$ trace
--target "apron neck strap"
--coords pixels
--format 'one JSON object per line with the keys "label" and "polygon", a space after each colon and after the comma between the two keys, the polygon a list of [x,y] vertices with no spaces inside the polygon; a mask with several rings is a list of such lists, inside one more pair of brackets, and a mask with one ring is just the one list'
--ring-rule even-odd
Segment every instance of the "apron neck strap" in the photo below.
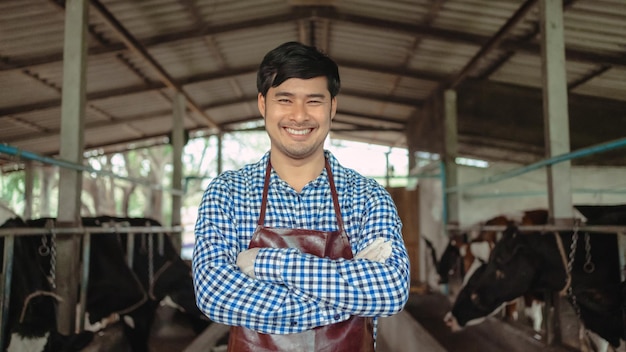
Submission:
{"label": "apron neck strap", "polygon": [[[344,233],[344,225],[342,219],[339,203],[333,176],[328,159],[325,157],[325,167],[330,186],[334,209],[335,212],[340,233]],[[258,226],[263,226],[265,217],[266,209],[267,198],[269,187],[271,171],[271,161],[268,157],[268,161],[266,169],[262,201],[261,210],[258,221]]]}

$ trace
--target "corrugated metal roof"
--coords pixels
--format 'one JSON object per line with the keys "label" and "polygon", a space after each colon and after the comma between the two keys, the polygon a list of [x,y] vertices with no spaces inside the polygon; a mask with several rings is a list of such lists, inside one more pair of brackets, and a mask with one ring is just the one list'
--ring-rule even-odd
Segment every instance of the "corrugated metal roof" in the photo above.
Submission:
{"label": "corrugated metal roof", "polygon": [[[454,80],[501,29],[521,12],[521,17],[502,37],[497,46],[483,54],[465,78],[535,89],[542,87],[539,12],[537,1],[505,0],[207,0],[92,0],[90,9],[88,34],[87,97],[85,143],[90,148],[107,148],[150,139],[160,144],[171,128],[173,90],[151,62],[158,64],[172,82],[183,90],[205,116],[189,110],[184,126],[194,134],[214,131],[206,116],[224,130],[239,128],[241,122],[260,121],[256,105],[255,70],[266,51],[286,41],[297,40],[318,46],[339,63],[342,80],[339,110],[333,126],[333,137],[350,139],[401,147],[406,146],[406,131],[411,120],[418,117],[423,105],[434,93]],[[10,0],[0,3],[0,142],[33,152],[54,157],[59,148],[65,10],[63,0]],[[564,25],[567,56],[567,77],[570,93],[608,102],[618,107],[626,106],[626,3],[622,0],[572,0],[564,2]],[[509,153],[542,150],[535,142],[522,147],[503,136],[499,141],[475,135],[485,126],[473,126],[474,121],[459,121],[460,150],[473,156],[494,157],[496,148]],[[125,44],[129,39],[138,43],[149,57],[145,57]],[[613,126],[626,126],[626,112],[614,116]],[[10,159],[0,155],[0,165]]]}

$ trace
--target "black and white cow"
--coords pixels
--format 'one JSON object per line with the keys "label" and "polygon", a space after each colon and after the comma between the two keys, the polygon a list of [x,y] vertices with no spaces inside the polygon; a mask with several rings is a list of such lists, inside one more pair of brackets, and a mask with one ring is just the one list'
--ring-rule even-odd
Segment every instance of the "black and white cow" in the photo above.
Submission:
{"label": "black and white cow", "polygon": [[[57,329],[56,312],[59,297],[55,294],[48,276],[50,266],[42,266],[41,254],[45,252],[41,240],[38,236],[16,236],[14,240],[10,295],[5,293],[3,299],[9,299],[8,316],[3,329],[4,345],[0,347],[4,351],[26,351],[65,352],[80,351],[92,341],[93,333],[88,331],[68,336],[60,334]],[[26,223],[19,218],[6,220],[0,228],[4,229],[28,227]],[[5,238],[2,237],[0,255],[4,261],[4,252]]]}
{"label": "black and white cow", "polygon": [[[612,345],[619,346],[620,340],[625,338],[623,308],[624,301],[616,234],[598,233],[589,233],[578,231],[566,231],[551,233],[541,233],[523,234],[515,227],[511,226],[505,232],[494,248],[487,264],[480,268],[468,281],[457,297],[452,309],[445,319],[449,326],[455,330],[463,326],[470,325],[493,313],[504,303],[529,292],[538,291],[556,291],[567,295],[575,310],[580,312],[580,318],[586,328],[595,333]],[[586,225],[626,225],[626,206],[617,206],[575,206],[587,219]],[[571,254],[572,242],[577,239],[573,252]],[[571,271],[567,270],[571,261]]]}
{"label": "black and white cow", "polygon": [[[184,312],[198,332],[207,326],[210,322],[198,309],[195,303],[190,266],[184,263],[173,247],[167,235],[159,236],[163,241],[156,240],[157,234],[142,234],[134,235],[135,242],[132,268],[126,263],[128,234],[116,232],[104,234],[92,234],[91,239],[89,276],[87,290],[86,312],[89,329],[96,330],[104,327],[100,322],[108,318],[117,317],[123,321],[124,335],[133,352],[149,351],[148,342],[158,306],[166,297]],[[51,270],[51,247],[53,242],[50,235],[40,236],[16,236],[14,290],[20,289],[20,279],[27,278],[28,287],[20,290],[26,292],[13,294],[11,300],[11,309],[17,310],[22,296],[28,296],[35,292],[49,292],[45,294],[37,294],[31,302],[35,303],[42,299],[51,303],[48,308],[26,310],[24,321],[31,321],[45,327],[33,332],[26,332],[24,336],[44,338],[47,331],[56,331],[56,296],[52,292],[50,276]],[[86,227],[117,226],[121,227],[136,226],[160,226],[156,221],[142,218],[119,218],[103,216],[94,218],[82,218],[82,225]],[[50,217],[24,222],[18,219],[7,222],[6,226],[19,227],[42,228],[54,222]],[[9,324],[12,330],[17,329],[25,330],[24,323],[16,324],[14,318]],[[23,270],[34,270],[40,275],[16,275]],[[154,244],[153,252],[148,252],[146,244],[149,238]],[[72,351],[74,350],[55,348],[54,351]],[[84,335],[93,336],[88,330]],[[47,250],[42,250],[44,243]],[[12,317],[19,315],[14,312]]]}
{"label": "black and white cow", "polygon": [[[187,321],[197,334],[204,330],[211,322],[196,306],[190,265],[183,261],[179,254],[175,249],[169,235],[157,232],[152,233],[144,233],[132,235],[121,233],[117,234],[126,254],[128,250],[128,236],[132,236],[133,258],[131,267],[149,298],[145,304],[136,314],[132,314],[133,326],[127,326],[126,329],[131,329],[146,340],[149,336],[159,304],[168,304],[175,307]],[[133,227],[161,227],[160,223],[153,219],[145,218],[108,218],[100,217],[101,223],[110,222]],[[133,351],[143,351],[142,346],[133,346]]]}
{"label": "black and white cow", "polygon": [[[440,279],[444,278],[447,283],[449,275],[455,274],[462,279],[462,286],[456,289],[453,298],[467,282],[478,268],[488,261],[491,252],[500,235],[498,231],[482,229],[469,234],[465,233],[460,236],[455,236],[451,238],[440,260],[437,264],[437,269]],[[495,216],[481,223],[479,227],[488,226],[529,225],[543,225],[548,223],[548,211],[544,209],[531,209],[515,213]],[[534,330],[540,331],[542,322],[543,292],[527,292],[523,297],[525,307],[524,314],[532,321]],[[512,320],[518,320],[518,306],[519,300],[516,299],[503,305],[505,317]]]}

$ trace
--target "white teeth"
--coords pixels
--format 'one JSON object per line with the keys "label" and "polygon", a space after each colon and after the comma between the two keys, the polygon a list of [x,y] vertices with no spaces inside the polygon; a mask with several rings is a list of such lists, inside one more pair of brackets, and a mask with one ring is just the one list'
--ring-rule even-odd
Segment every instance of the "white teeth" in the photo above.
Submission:
{"label": "white teeth", "polygon": [[303,135],[308,134],[311,130],[309,129],[299,130],[288,128],[286,129],[288,133],[298,135]]}

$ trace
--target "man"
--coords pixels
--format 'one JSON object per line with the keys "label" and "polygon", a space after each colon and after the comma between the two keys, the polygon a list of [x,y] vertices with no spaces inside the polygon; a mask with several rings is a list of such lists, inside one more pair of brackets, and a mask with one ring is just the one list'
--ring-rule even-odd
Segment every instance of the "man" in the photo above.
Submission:
{"label": "man", "polygon": [[322,149],[336,111],[340,80],[336,63],[315,48],[290,41],[269,52],[262,61],[257,76],[258,106],[271,142],[270,150],[257,163],[248,165],[237,171],[227,171],[210,182],[202,200],[195,229],[196,240],[193,258],[194,281],[198,306],[211,320],[231,326],[228,351],[374,351],[376,317],[393,315],[403,308],[408,298],[409,280],[409,260],[401,235],[401,222],[389,193],[377,183],[341,166],[331,153]]}

